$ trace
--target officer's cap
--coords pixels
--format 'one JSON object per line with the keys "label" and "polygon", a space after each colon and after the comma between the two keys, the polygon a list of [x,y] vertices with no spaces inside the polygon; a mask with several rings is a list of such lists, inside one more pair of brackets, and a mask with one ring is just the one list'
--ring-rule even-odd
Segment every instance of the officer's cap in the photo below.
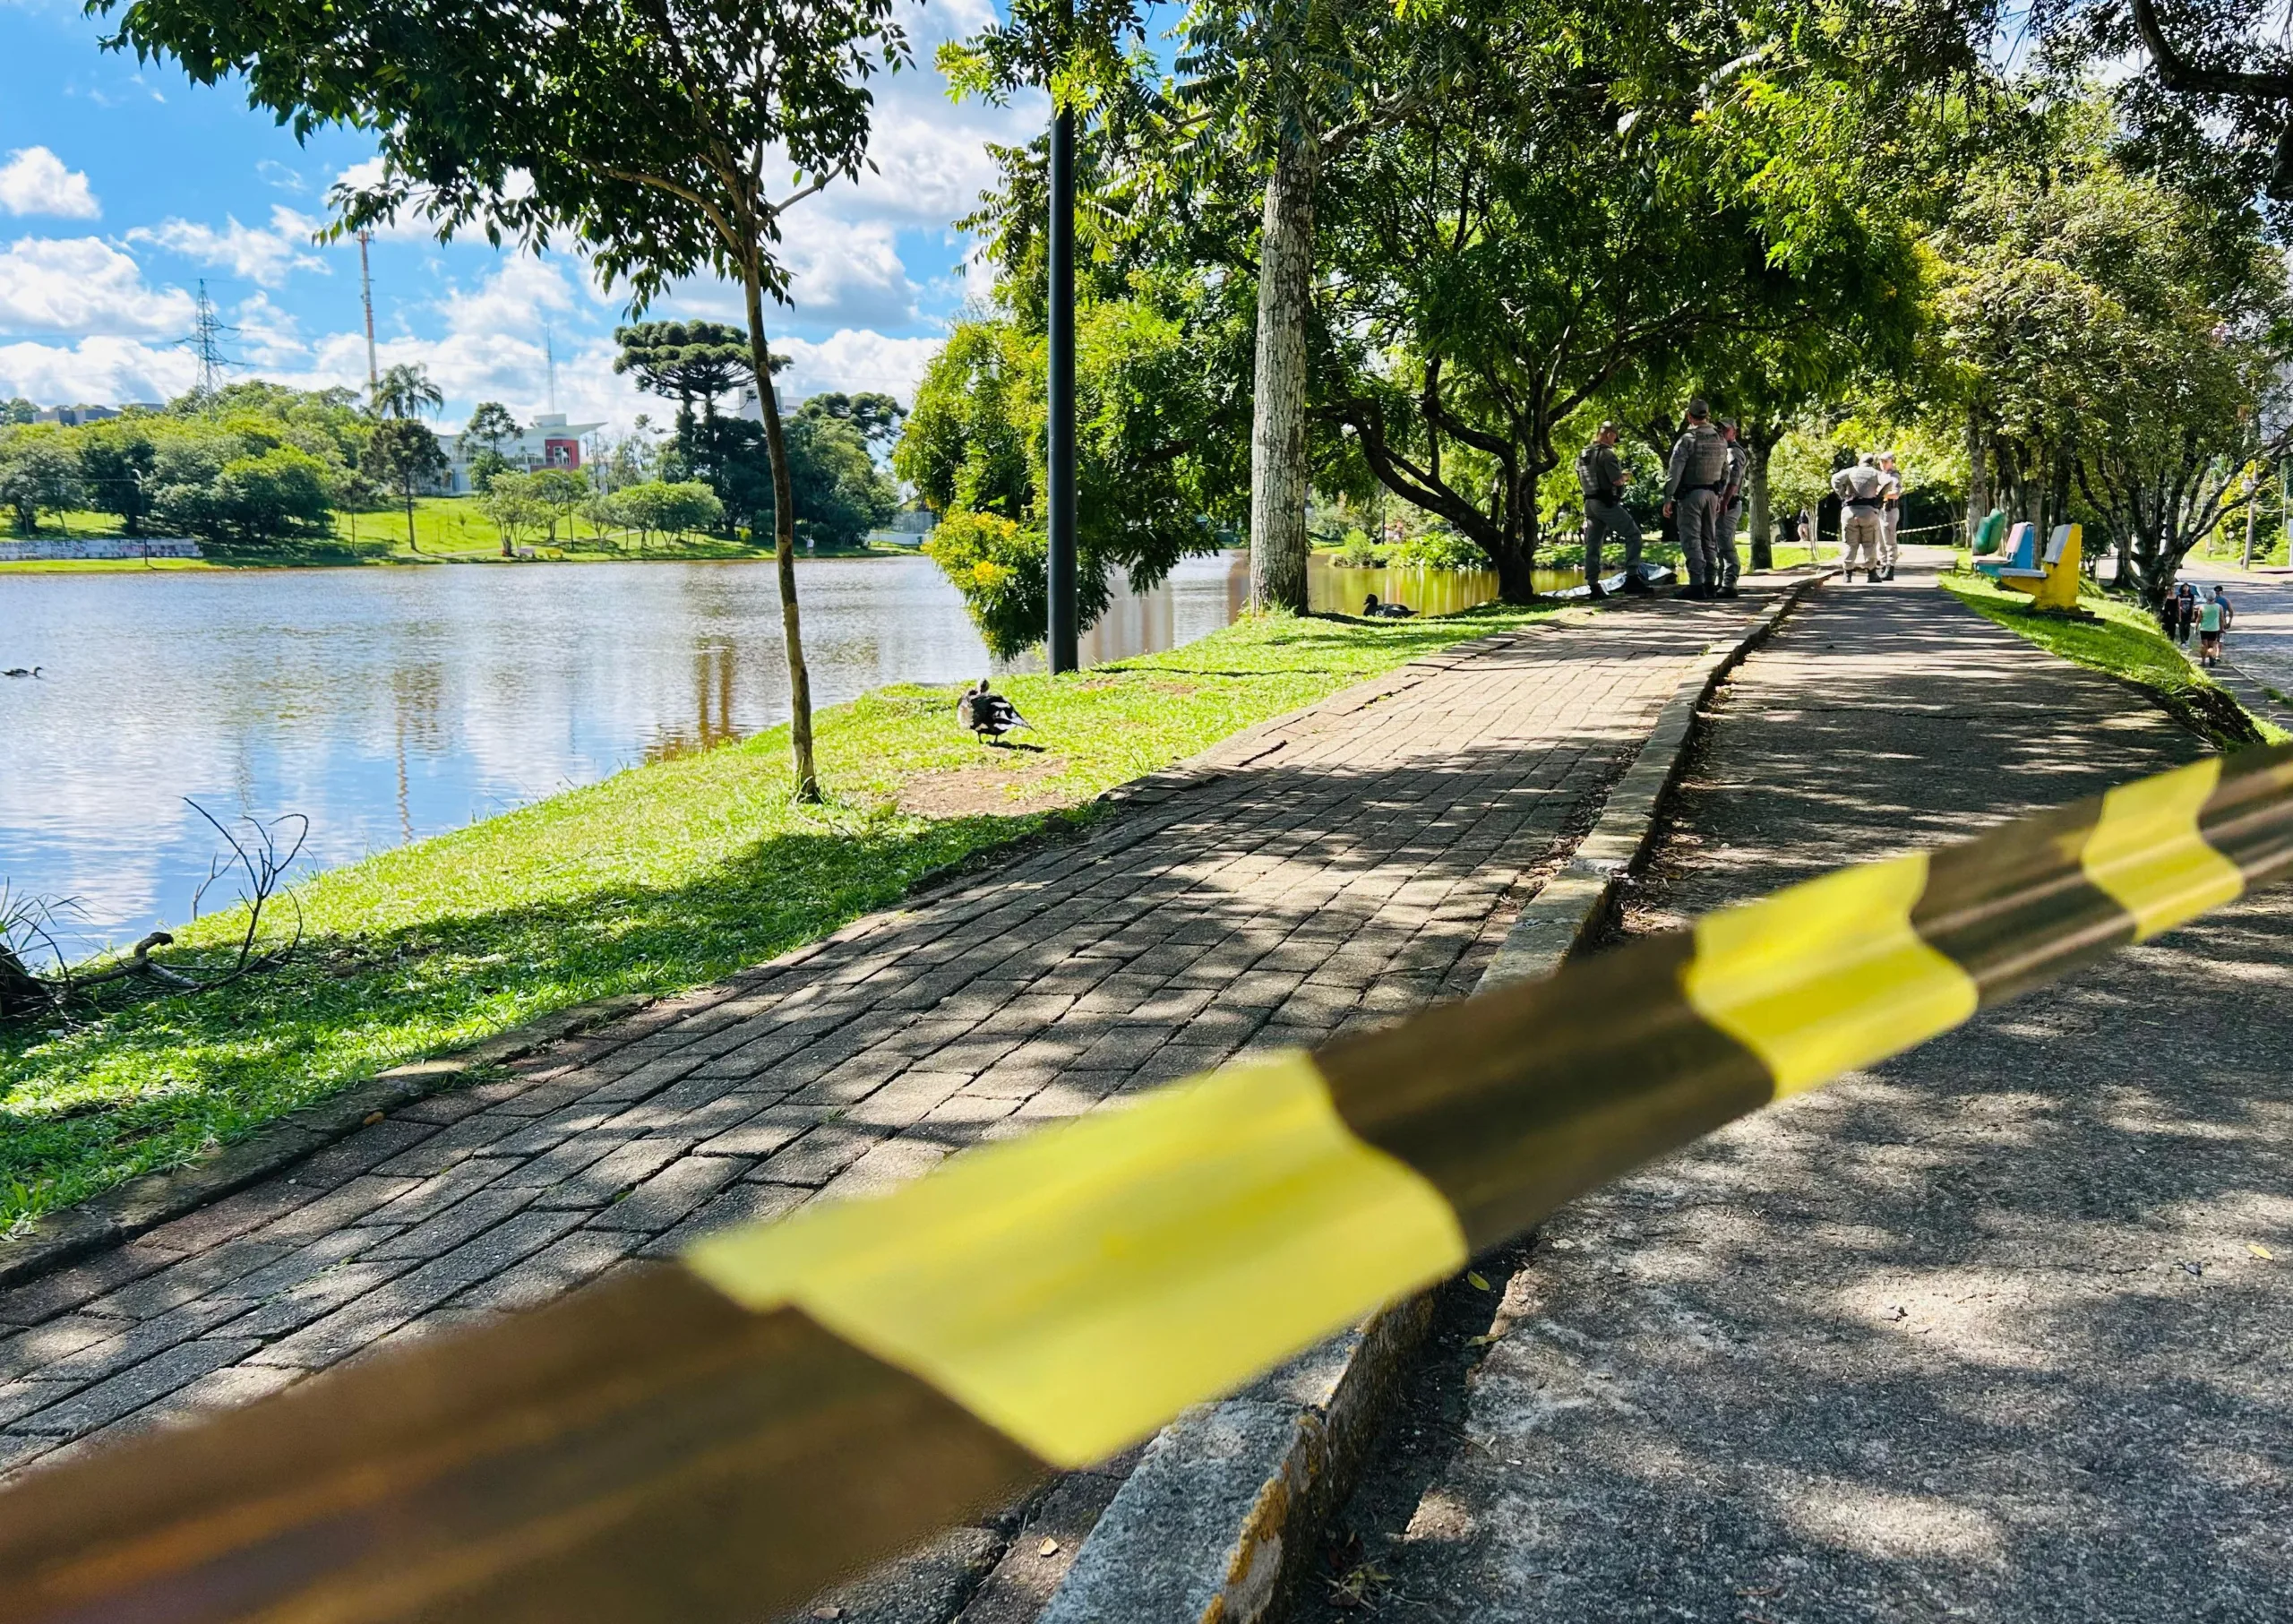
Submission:
{"label": "officer's cap", "polygon": [[1602,435],[1621,432],[1619,424],[1612,420],[1602,420],[1599,425],[1597,434]]}
{"label": "officer's cap", "polygon": [[1694,420],[1708,419],[1710,408],[1707,402],[1699,397],[1690,399],[1686,408],[1688,418]]}

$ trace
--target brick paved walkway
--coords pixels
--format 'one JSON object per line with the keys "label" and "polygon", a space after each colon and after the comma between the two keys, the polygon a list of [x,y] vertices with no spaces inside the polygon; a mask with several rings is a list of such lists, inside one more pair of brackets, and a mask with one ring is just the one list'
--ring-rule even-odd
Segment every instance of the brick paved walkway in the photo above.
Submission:
{"label": "brick paved walkway", "polygon": [[1453,649],[1235,741],[1100,821],[1086,838],[1035,854],[940,899],[861,923],[825,943],[517,1063],[511,1078],[404,1108],[278,1177],[65,1270],[0,1293],[0,1470],[22,1466],[77,1439],[207,1406],[243,1403],[384,1341],[542,1302],[630,1257],[674,1249],[703,1229],[909,1178],[977,1138],[1089,1108],[1258,1046],[1306,1043],[1466,988],[1559,836],[1581,827],[1707,641],[1741,623],[1736,614],[1663,602]]}

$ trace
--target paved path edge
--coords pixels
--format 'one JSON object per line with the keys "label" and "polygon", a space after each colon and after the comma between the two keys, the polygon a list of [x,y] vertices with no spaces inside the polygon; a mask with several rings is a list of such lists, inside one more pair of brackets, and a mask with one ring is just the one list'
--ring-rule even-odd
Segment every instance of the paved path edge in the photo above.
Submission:
{"label": "paved path edge", "polygon": [[[1431,1324],[1430,1294],[1421,1294],[1388,1307],[1264,1377],[1234,1397],[1189,1412],[1152,1439],[1078,1552],[1036,1624],[1254,1624],[1276,1615],[1311,1568],[1326,1525],[1347,1499],[1410,1362]],[[1795,581],[1734,637],[1710,644],[1702,667],[1684,676],[1574,854],[1524,906],[1478,984],[1477,992],[1547,975],[1603,927],[1622,888],[1651,846],[1663,803],[1688,758],[1702,709],[1727,677],[1834,570]]]}
{"label": "paved path edge", "polygon": [[[666,1020],[690,1011],[689,1001],[738,977],[795,966],[831,945],[849,941],[920,905],[935,901],[1031,853],[1048,835],[1039,830],[976,852],[916,880],[899,902],[713,984],[671,992],[616,994],[562,1008],[468,1046],[391,1067],[262,1125],[245,1139],[217,1147],[182,1165],[139,1176],[75,1204],[44,1214],[14,1235],[0,1235],[0,1287],[21,1284],[96,1251],[125,1242],[300,1162],[362,1128],[372,1115],[482,1079],[491,1070],[569,1037],[624,1020],[658,1004]],[[1241,730],[1193,756],[1105,791],[1076,809],[1155,804],[1272,752],[1260,741],[1315,709],[1356,710],[1421,679],[1424,671],[1542,629],[1534,626],[1466,639]]]}

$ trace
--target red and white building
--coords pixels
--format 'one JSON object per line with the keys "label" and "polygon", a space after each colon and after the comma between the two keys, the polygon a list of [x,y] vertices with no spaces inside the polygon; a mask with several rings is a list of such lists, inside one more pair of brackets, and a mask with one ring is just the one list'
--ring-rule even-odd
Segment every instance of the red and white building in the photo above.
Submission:
{"label": "red and white building", "polygon": [[[534,472],[550,468],[577,470],[582,466],[581,437],[603,426],[602,423],[569,423],[564,413],[538,415],[515,438],[500,441],[498,450],[511,471]],[[471,461],[488,448],[488,443],[463,433],[439,437],[451,466],[442,485],[445,494],[462,494],[474,490],[469,476]]]}

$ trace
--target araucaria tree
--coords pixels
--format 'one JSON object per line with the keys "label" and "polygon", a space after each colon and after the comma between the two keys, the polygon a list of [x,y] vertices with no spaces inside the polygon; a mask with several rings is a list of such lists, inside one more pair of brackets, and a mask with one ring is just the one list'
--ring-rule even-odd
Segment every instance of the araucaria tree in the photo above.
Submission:
{"label": "araucaria tree", "polygon": [[468,228],[540,248],[560,232],[580,238],[607,283],[624,282],[640,309],[676,279],[713,271],[738,284],[773,474],[776,546],[792,702],[791,743],[798,795],[820,797],[794,568],[794,510],[764,321],[765,300],[786,298],[788,277],[778,253],[786,209],[862,168],[871,128],[871,75],[905,62],[909,49],[888,0],[519,0],[487,9],[357,2],[323,11],[245,7],[231,0],[128,0],[119,38],[141,52],[174,57],[200,82],[244,73],[253,99],[306,130],[338,121],[375,129],[384,161],[381,181],[339,198],[343,229],[420,211],[445,236]]}

